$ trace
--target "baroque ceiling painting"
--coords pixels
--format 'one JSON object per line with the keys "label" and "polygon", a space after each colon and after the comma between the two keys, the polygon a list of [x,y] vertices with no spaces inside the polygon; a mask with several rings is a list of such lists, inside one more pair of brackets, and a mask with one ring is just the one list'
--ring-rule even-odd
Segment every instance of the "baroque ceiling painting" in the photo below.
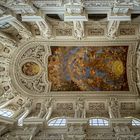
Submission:
{"label": "baroque ceiling painting", "polygon": [[22,67],[22,71],[25,75],[29,76],[33,76],[39,73],[40,70],[39,65],[34,62],[26,62]]}
{"label": "baroque ceiling painting", "polygon": [[100,140],[140,140],[140,0],[0,0],[0,140]]}
{"label": "baroque ceiling painting", "polygon": [[51,48],[52,54],[49,58],[48,63],[48,70],[49,80],[52,84],[51,89],[51,91],[127,91],[129,90],[127,81],[126,70],[126,64],[128,47],[126,46],[109,46],[105,47],[105,46],[100,47],[86,46],[74,46],[68,47],[56,46],[52,46]]}

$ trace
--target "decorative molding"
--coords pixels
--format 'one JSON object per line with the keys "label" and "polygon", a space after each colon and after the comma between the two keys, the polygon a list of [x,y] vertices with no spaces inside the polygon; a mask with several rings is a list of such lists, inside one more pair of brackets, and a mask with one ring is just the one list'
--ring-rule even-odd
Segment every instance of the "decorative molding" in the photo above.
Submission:
{"label": "decorative molding", "polygon": [[120,105],[120,109],[123,110],[130,110],[128,111],[132,110],[135,110],[136,108],[135,102],[122,102]]}
{"label": "decorative molding", "polygon": [[124,28],[120,28],[119,30],[119,34],[125,36],[131,35],[135,35],[136,34],[135,27],[134,28],[132,27],[127,27],[129,28],[125,27]]}
{"label": "decorative molding", "polygon": [[85,35],[84,26],[84,22],[82,21],[73,21],[74,31],[74,37],[79,40],[81,40]]}
{"label": "decorative molding", "polygon": [[103,103],[95,102],[94,103],[92,102],[88,104],[88,109],[91,110],[98,111],[105,110],[105,103],[101,102]]}
{"label": "decorative molding", "polygon": [[[0,90],[0,108],[6,108],[14,111],[13,119],[2,117],[0,117],[0,138],[3,140],[26,140],[30,139],[39,140],[52,140],[56,139],[60,140],[69,139],[85,139],[89,140],[106,139],[110,140],[121,139],[140,139],[139,128],[131,125],[132,120],[131,118],[129,124],[127,119],[118,119],[118,117],[134,116],[138,116],[140,105],[138,100],[140,93],[140,46],[138,43],[140,36],[139,16],[135,18],[132,14],[140,14],[140,0],[134,0],[69,0],[36,0],[32,1],[28,0],[0,0],[0,30]],[[129,91],[51,91],[51,83],[48,79],[48,61],[51,54],[51,46],[69,47],[73,46],[84,47],[101,47],[128,46],[126,69]],[[116,118],[108,120],[110,125],[103,128],[96,126],[89,126],[89,118],[97,117]],[[54,129],[47,125],[48,120],[62,116],[69,119],[66,126]],[[17,120],[21,121],[22,127],[17,127]],[[90,14],[88,20],[88,14]]]}
{"label": "decorative molding", "polygon": [[103,28],[96,27],[98,28],[92,27],[94,28],[88,28],[87,30],[88,34],[87,32],[88,36],[104,36],[104,32],[105,32]]}
{"label": "decorative molding", "polygon": [[56,34],[55,32],[56,36],[72,36],[72,29],[61,29],[59,28],[55,30]]}
{"label": "decorative molding", "polygon": [[[26,46],[21,49],[19,49],[19,51],[16,56],[16,58],[13,63],[14,63],[13,72],[11,76],[16,80],[16,84],[17,83],[15,88],[19,87],[19,93],[22,89],[23,93],[26,92],[26,94],[31,94],[29,95],[35,94],[33,95],[40,93],[42,96],[42,94],[46,94],[49,90],[50,83],[47,80],[47,69],[43,66],[47,65],[47,58],[50,54],[49,48],[44,46],[43,44],[34,44],[34,43],[31,45],[26,44]],[[14,72],[17,71],[16,73]],[[33,71],[34,70],[36,71]]]}
{"label": "decorative molding", "polygon": [[68,111],[72,111],[74,108],[73,107],[73,103],[57,103],[56,106],[56,110]]}

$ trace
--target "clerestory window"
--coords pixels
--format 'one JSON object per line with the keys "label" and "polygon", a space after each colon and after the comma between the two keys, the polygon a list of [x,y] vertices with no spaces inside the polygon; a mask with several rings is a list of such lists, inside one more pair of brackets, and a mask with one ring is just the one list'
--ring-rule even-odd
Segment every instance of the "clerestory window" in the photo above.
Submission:
{"label": "clerestory window", "polygon": [[66,126],[66,119],[64,118],[57,118],[53,119],[48,122],[48,126],[58,126],[56,127],[61,126]]}
{"label": "clerestory window", "polygon": [[92,126],[109,126],[109,123],[107,119],[101,118],[93,118],[89,120],[89,125]]}
{"label": "clerestory window", "polygon": [[0,115],[6,117],[12,117],[13,113],[14,115],[13,111],[12,111],[8,109],[0,109]]}
{"label": "clerestory window", "polygon": [[140,126],[140,120],[138,119],[132,119],[132,126]]}

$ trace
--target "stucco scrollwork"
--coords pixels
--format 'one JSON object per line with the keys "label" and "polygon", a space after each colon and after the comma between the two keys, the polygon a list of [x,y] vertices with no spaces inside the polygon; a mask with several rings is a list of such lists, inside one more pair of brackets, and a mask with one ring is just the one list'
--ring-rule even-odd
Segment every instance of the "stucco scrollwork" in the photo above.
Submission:
{"label": "stucco scrollwork", "polygon": [[72,29],[56,29],[56,35],[59,36],[72,36]]}
{"label": "stucco scrollwork", "polygon": [[4,33],[0,33],[0,42],[4,45],[8,47],[10,47],[8,48],[13,50],[16,46],[17,46],[15,41],[14,40],[10,38],[6,35]]}
{"label": "stucco scrollwork", "polygon": [[52,35],[52,27],[48,21],[42,20],[44,21],[36,22],[36,23],[39,28],[40,32],[42,36],[48,38],[49,39]]}
{"label": "stucco scrollwork", "polygon": [[120,28],[120,35],[125,35],[123,36],[131,35],[135,35],[136,33],[135,28],[133,27],[122,27],[124,28]]}
{"label": "stucco scrollwork", "polygon": [[120,23],[120,21],[119,21],[111,20],[113,21],[109,21],[108,25],[108,29],[107,36],[109,39],[116,39],[117,38],[117,34]]}
{"label": "stucco scrollwork", "polygon": [[19,90],[20,93],[21,91],[21,89],[28,94],[35,95],[41,95],[46,94],[49,90],[50,83],[47,80],[47,58],[50,54],[49,53],[49,47],[46,47],[42,44],[34,44],[34,43],[31,45],[27,45],[25,46],[21,49],[17,50],[18,52],[16,57],[18,57],[12,61],[14,61],[14,67],[12,73],[13,71],[14,78],[16,82],[14,83],[18,84]]}
{"label": "stucco scrollwork", "polygon": [[103,28],[99,27],[95,27],[93,28],[89,28],[87,29],[88,35],[89,36],[103,36],[105,31],[104,30]]}
{"label": "stucco scrollwork", "polygon": [[89,108],[89,110],[99,111],[100,110],[105,110],[105,104],[104,103],[100,103],[96,102],[94,103],[90,102],[88,106]]}
{"label": "stucco scrollwork", "polygon": [[83,21],[75,21],[73,22],[74,26],[74,36],[79,40],[81,40],[84,36],[84,25]]}
{"label": "stucco scrollwork", "polygon": [[86,114],[85,103],[84,99],[80,98],[78,98],[76,102],[75,114],[75,118],[86,118]]}
{"label": "stucco scrollwork", "polygon": [[140,91],[140,44],[139,44],[136,54],[136,58],[137,58],[136,62],[136,66],[137,80],[137,86]]}
{"label": "stucco scrollwork", "polygon": [[118,99],[114,97],[115,98],[110,98],[108,102],[108,109],[110,118],[119,118],[120,117],[119,104]]}
{"label": "stucco scrollwork", "polygon": [[51,117],[53,109],[53,105],[55,100],[52,98],[47,98],[45,102],[46,102],[45,105],[46,114],[45,114],[44,118],[47,120],[49,120],[50,116]]}
{"label": "stucco scrollwork", "polygon": [[27,39],[31,37],[32,36],[31,32],[26,29],[23,25],[23,24],[18,21],[19,20],[14,19],[13,21],[9,21],[9,25],[10,24],[19,32],[19,36],[20,34],[22,38]]}
{"label": "stucco scrollwork", "polygon": [[21,77],[20,81],[21,79],[21,84],[22,84],[29,90],[33,92],[35,91],[39,93],[45,92],[45,82],[43,81],[42,74],[41,76],[33,80],[29,80],[23,79]]}
{"label": "stucco scrollwork", "polygon": [[122,102],[120,106],[121,110],[124,110],[122,111],[127,110],[135,110],[136,109],[136,105],[135,102]]}

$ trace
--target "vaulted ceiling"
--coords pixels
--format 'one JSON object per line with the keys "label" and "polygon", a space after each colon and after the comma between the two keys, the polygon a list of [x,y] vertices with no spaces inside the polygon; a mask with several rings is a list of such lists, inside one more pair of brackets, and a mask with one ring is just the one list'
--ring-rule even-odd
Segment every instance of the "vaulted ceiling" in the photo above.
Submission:
{"label": "vaulted ceiling", "polygon": [[[140,37],[140,1],[136,0],[109,0],[50,0],[36,0],[32,1],[28,0],[1,0],[0,3],[0,97],[0,108],[12,110],[14,112],[11,118],[0,117],[0,121],[10,124],[17,123],[24,125],[24,121],[33,124],[32,119],[28,119],[33,116],[35,120],[41,123],[42,120],[37,120],[45,117],[47,122],[51,118],[63,116],[74,117],[78,101],[82,102],[86,111],[86,118],[95,117],[97,116],[110,118],[108,106],[110,100],[115,98],[119,105],[119,110],[121,117],[135,116],[135,117],[139,116],[140,110],[139,96],[140,92],[140,47],[139,43]],[[49,115],[46,109],[50,105],[52,110],[51,110]]]}

